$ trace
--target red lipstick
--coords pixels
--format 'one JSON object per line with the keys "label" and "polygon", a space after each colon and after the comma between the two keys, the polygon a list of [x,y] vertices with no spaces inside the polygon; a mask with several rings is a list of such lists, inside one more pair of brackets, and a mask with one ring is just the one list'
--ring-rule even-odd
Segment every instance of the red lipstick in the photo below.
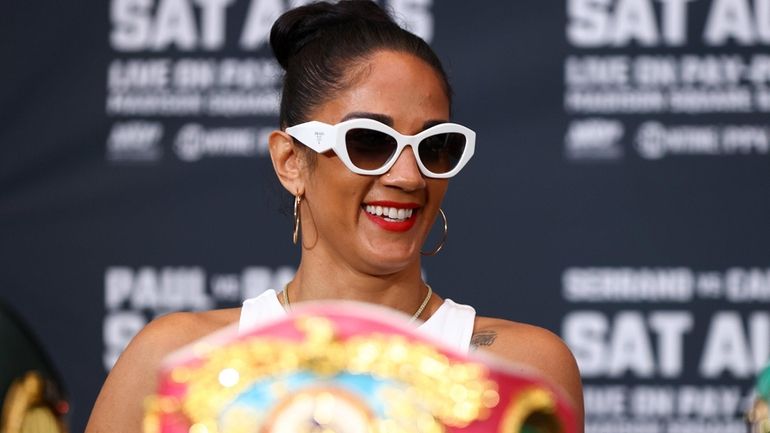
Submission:
{"label": "red lipstick", "polygon": [[[412,228],[415,224],[418,211],[416,209],[420,208],[420,205],[415,203],[401,203],[389,201],[372,201],[374,202],[363,203],[362,210],[369,220],[370,220],[385,230],[395,232],[405,232]],[[390,221],[381,216],[374,215],[366,211],[366,206],[377,206],[394,208],[399,209],[415,209],[410,217],[402,221]]]}

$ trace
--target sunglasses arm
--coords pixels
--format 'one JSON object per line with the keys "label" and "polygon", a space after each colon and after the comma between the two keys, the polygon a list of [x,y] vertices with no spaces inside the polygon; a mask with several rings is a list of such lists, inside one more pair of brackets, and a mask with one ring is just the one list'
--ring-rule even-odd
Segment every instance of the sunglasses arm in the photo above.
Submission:
{"label": "sunglasses arm", "polygon": [[299,125],[287,128],[286,132],[290,135],[315,151],[321,153],[331,150],[334,146],[336,139],[336,128],[332,125],[317,121],[311,121]]}

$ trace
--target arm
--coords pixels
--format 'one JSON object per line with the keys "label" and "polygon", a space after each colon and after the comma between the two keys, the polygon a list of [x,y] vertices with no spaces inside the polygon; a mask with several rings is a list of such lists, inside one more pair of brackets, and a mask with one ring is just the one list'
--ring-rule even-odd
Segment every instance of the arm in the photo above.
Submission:
{"label": "arm", "polygon": [[572,401],[578,418],[579,432],[583,432],[583,413],[584,415],[582,385],[578,368],[574,357],[566,345],[559,337],[547,330],[533,326],[496,319],[481,319],[486,321],[477,324],[477,329],[474,333],[471,342],[472,350],[480,349],[485,350],[517,364],[526,366],[536,370],[555,384],[561,387]]}
{"label": "arm", "polygon": [[157,371],[162,359],[173,350],[194,339],[189,331],[193,328],[195,322],[191,313],[174,313],[157,319],[148,324],[140,333],[136,335],[118,360],[106,380],[97,399],[86,428],[86,433],[138,433],[142,431],[142,421],[144,413],[144,399],[155,391]]}

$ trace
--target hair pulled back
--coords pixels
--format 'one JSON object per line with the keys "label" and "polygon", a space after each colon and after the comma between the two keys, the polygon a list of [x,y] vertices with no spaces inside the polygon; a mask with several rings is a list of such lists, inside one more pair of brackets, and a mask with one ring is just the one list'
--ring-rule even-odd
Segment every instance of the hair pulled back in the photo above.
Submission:
{"label": "hair pulled back", "polygon": [[285,71],[280,110],[280,123],[282,128],[307,121],[311,111],[334,97],[336,93],[345,89],[350,85],[348,71],[377,50],[388,49],[414,55],[433,67],[443,82],[447,96],[451,103],[451,89],[445,72],[437,56],[424,40],[400,27],[380,6],[369,0],[343,0],[336,3],[318,2],[292,9],[280,16],[271,29],[270,43],[276,59]]}

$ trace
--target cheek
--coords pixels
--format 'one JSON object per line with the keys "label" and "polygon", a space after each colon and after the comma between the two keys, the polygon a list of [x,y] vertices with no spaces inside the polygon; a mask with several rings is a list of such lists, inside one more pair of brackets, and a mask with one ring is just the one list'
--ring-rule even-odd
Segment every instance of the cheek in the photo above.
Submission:
{"label": "cheek", "polygon": [[312,194],[318,209],[326,214],[349,214],[357,211],[366,193],[371,186],[371,180],[350,172],[335,156],[320,155],[314,169],[308,177],[308,194]]}
{"label": "cheek", "polygon": [[444,179],[429,179],[427,182],[427,186],[428,198],[431,203],[431,205],[436,207],[436,208],[440,207],[444,197],[448,188],[448,180]]}
{"label": "cheek", "polygon": [[428,216],[423,222],[423,229],[427,236],[427,234],[436,223],[437,219],[441,219],[439,215],[439,209],[441,206],[448,187],[448,180],[430,179],[428,181],[427,193],[428,199],[425,211]]}

